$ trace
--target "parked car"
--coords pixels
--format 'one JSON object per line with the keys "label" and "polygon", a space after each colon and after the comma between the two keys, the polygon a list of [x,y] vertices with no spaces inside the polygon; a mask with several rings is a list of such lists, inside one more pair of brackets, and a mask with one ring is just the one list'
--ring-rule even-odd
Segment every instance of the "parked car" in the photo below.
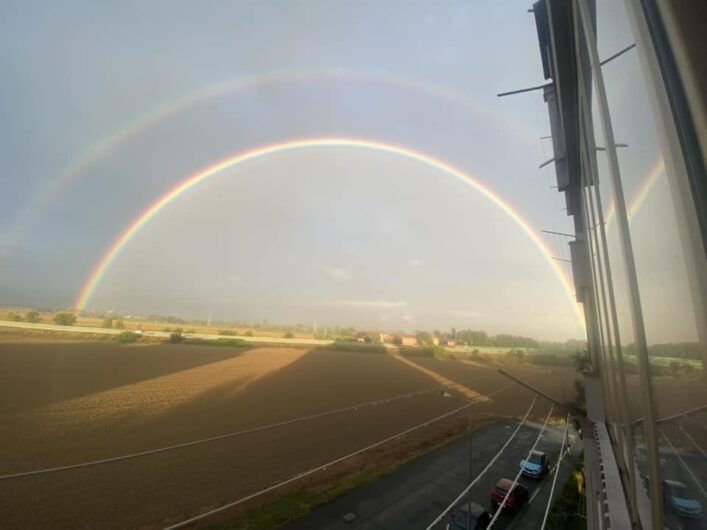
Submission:
{"label": "parked car", "polygon": [[471,529],[472,530],[485,530],[490,522],[492,517],[481,505],[474,503],[465,503],[452,515],[452,528],[463,530]]}
{"label": "parked car", "polygon": [[529,498],[529,493],[526,487],[518,483],[514,485],[512,480],[504,478],[498,481],[491,493],[491,504],[494,511],[496,511],[509,491],[510,491],[504,507],[515,512],[519,511],[527,502]]}
{"label": "parked car", "polygon": [[702,517],[702,508],[694,493],[689,490],[686,485],[680,482],[671,480],[663,480],[662,485],[664,500],[666,505],[678,516],[690,518],[698,518]]}
{"label": "parked car", "polygon": [[532,451],[528,459],[524,459],[520,461],[520,466],[522,474],[527,477],[537,479],[543,478],[549,472],[549,459],[545,453],[538,451]]}

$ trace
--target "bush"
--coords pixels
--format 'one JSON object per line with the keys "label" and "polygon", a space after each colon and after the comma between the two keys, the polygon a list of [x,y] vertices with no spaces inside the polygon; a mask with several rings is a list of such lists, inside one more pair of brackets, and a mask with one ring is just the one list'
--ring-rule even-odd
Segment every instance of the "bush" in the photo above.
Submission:
{"label": "bush", "polygon": [[252,330],[247,330],[244,334],[244,336],[251,337],[253,337],[254,336]]}
{"label": "bush", "polygon": [[525,353],[523,350],[517,349],[513,349],[509,351],[508,350],[507,356],[512,359],[518,362],[524,362],[525,360]]}
{"label": "bush", "polygon": [[125,331],[117,335],[116,335],[114,340],[119,343],[132,343],[137,341],[141,336],[131,331]]}
{"label": "bush", "polygon": [[295,338],[294,334],[290,331],[288,331],[283,336],[283,338],[290,339],[291,339]]}
{"label": "bush", "polygon": [[77,319],[73,313],[67,312],[61,311],[63,312],[58,312],[54,314],[53,320],[56,324],[60,325],[69,326],[74,325]]}
{"label": "bush", "polygon": [[183,336],[181,332],[182,331],[176,331],[171,333],[169,338],[169,342],[174,344],[181,343],[183,340]]}
{"label": "bush", "polygon": [[582,372],[587,371],[591,369],[591,359],[589,355],[588,351],[577,351],[572,357],[577,371]]}
{"label": "bush", "polygon": [[39,313],[39,312],[32,310],[33,311],[28,311],[25,316],[25,318],[26,322],[33,323],[37,323],[41,322],[41,317]]}
{"label": "bush", "polygon": [[117,320],[113,323],[113,327],[116,329],[124,329],[124,324],[122,320]]}
{"label": "bush", "polygon": [[582,509],[584,492],[583,461],[581,457],[559,496],[554,503],[548,517],[546,529],[551,530],[564,530],[586,528],[586,522],[583,517],[587,515],[582,513]]}
{"label": "bush", "polygon": [[586,405],[585,388],[583,379],[576,378],[574,382],[575,392],[576,390],[575,404],[576,408],[582,410],[586,410]]}
{"label": "bush", "polygon": [[22,321],[22,318],[20,314],[14,312],[10,312],[8,315],[8,319],[11,321],[18,322]]}
{"label": "bush", "polygon": [[238,334],[237,330],[231,329],[219,329],[218,332],[219,335],[229,335],[233,336],[238,335]]}
{"label": "bush", "polygon": [[113,327],[113,319],[109,317],[107,317],[103,319],[102,324],[101,324],[103,328],[105,328],[109,329]]}

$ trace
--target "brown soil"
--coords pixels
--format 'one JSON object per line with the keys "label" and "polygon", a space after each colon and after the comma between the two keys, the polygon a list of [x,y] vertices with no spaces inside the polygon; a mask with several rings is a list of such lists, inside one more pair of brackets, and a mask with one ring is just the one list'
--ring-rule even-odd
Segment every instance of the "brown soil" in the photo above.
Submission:
{"label": "brown soil", "polygon": [[[384,354],[280,348],[232,349],[182,345],[50,344],[0,344],[0,473],[4,474],[98,459],[231,432],[427,388],[440,384],[426,372],[430,371],[486,396],[511,383],[494,369],[461,362],[409,357],[423,371]],[[157,528],[236,499],[409,428],[459,406],[459,402],[435,392],[238,437],[120,462],[51,474],[0,481],[0,511],[6,528]],[[517,416],[526,410],[532,394],[515,384],[505,391],[471,408],[476,424],[501,416]],[[506,368],[553,395],[572,392],[572,370],[529,367]],[[441,427],[424,429],[381,450],[400,458],[439,438]],[[356,468],[378,464],[379,450],[356,459]],[[537,417],[547,414],[548,405],[540,402],[535,408]],[[351,468],[351,462],[329,472],[337,474]]]}

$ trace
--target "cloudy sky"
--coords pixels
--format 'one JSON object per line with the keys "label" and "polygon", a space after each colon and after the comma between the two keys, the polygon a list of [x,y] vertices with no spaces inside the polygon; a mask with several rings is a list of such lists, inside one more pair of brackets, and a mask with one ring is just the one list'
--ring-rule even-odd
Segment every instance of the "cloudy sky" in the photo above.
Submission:
{"label": "cloudy sky", "polygon": [[[530,2],[450,1],[437,2],[61,2],[7,2],[0,20],[0,175],[0,303],[52,307],[71,306],[103,255],[132,221],[173,186],[205,167],[264,145],[309,138],[346,137],[399,146],[441,160],[476,178],[526,218],[533,229],[570,230],[562,196],[550,188],[552,173],[536,166],[552,154],[539,138],[548,134],[547,112],[539,92],[497,99],[496,92],[543,83],[533,16],[526,12]],[[338,146],[277,153],[226,169],[175,199],[134,236],[113,261],[89,301],[88,308],[131,314],[152,313],[290,323],[298,322],[402,330],[466,327],[560,339],[583,336],[574,305],[550,260],[507,213],[472,186],[417,160],[367,148]],[[557,256],[566,252],[545,240]]]}

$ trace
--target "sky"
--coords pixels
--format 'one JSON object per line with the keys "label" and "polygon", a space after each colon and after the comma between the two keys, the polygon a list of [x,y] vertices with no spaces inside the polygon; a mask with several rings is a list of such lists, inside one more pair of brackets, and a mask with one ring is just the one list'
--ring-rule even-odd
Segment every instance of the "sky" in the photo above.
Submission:
{"label": "sky", "polygon": [[[166,192],[190,176],[217,162],[265,145],[311,138],[354,138],[399,147],[429,156],[469,175],[513,208],[559,257],[568,257],[566,248],[540,234],[540,230],[572,231],[562,195],[553,190],[551,169],[536,169],[553,154],[539,138],[549,133],[547,110],[539,92],[498,99],[496,93],[543,83],[534,21],[527,1],[450,1],[436,2],[61,2],[5,2],[0,24],[0,303],[55,308],[72,306],[102,257],[137,217]],[[416,159],[356,146],[330,146],[275,153],[223,170],[176,198],[133,236],[111,263],[89,299],[87,309],[133,314],[171,314],[189,318],[280,322],[395,330],[468,328],[554,339],[583,338],[574,300],[558,277],[558,269],[569,277],[568,264],[551,260],[511,216],[475,187]]]}

